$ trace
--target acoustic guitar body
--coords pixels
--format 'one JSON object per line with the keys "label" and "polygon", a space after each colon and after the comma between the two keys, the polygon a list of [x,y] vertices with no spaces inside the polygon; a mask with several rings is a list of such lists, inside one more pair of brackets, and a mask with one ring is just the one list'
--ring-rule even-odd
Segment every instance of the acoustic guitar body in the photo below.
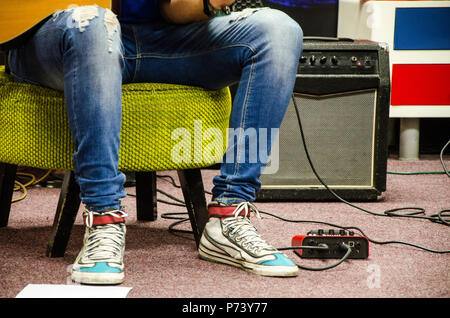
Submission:
{"label": "acoustic guitar body", "polygon": [[39,27],[58,10],[63,10],[75,6],[92,5],[96,4],[101,7],[112,9],[115,1],[107,0],[31,0],[2,0],[0,6],[0,49],[5,50],[18,45],[25,38]]}

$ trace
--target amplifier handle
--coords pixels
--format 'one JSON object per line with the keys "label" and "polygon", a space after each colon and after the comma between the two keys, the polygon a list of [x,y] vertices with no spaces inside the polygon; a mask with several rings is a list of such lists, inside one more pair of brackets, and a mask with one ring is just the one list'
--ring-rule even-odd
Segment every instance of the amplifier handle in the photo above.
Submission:
{"label": "amplifier handle", "polygon": [[348,38],[330,37],[312,36],[304,36],[303,38],[304,40],[319,41],[339,41],[354,42],[354,39]]}

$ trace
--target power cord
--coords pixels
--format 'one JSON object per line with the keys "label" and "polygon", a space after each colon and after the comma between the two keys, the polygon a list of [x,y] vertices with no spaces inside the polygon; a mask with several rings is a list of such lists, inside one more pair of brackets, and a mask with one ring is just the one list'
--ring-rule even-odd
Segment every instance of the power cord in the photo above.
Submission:
{"label": "power cord", "polygon": [[[261,210],[259,210],[259,214],[267,215],[275,218],[285,222],[298,223],[311,223],[329,226],[341,229],[348,230],[354,230],[360,232],[362,236],[366,238],[369,242],[380,245],[395,244],[405,245],[420,249],[430,253],[443,254],[450,253],[450,250],[435,250],[411,243],[400,241],[390,240],[392,241],[379,241],[371,238],[365,234],[363,230],[355,226],[345,226],[328,222],[323,221],[311,220],[297,220],[285,218],[269,212]],[[169,225],[169,232],[174,233],[176,232],[193,234],[193,232],[188,230],[175,229],[174,227],[184,222],[189,221],[189,217],[180,217],[180,215],[186,215],[186,212],[168,212],[162,214],[160,218],[169,219],[174,219],[179,220]],[[278,250],[298,249],[300,247],[279,247]],[[441,211],[442,212],[449,212],[450,214],[450,209]],[[163,203],[173,204],[166,201]],[[443,222],[447,222],[448,221],[443,220]]]}
{"label": "power cord", "polygon": [[[398,241],[377,241],[367,236],[360,228],[353,226],[344,226],[328,222],[311,220],[296,220],[288,219],[266,211],[259,210],[260,213],[267,215],[286,222],[303,223],[312,223],[330,226],[346,230],[355,230],[360,232],[362,236],[366,238],[369,242],[382,245],[387,244],[401,244],[421,249],[428,252],[440,254],[450,253],[450,250],[440,251],[431,249],[418,245],[406,242]],[[180,233],[193,234],[192,230],[175,229],[175,227],[184,222],[189,221],[189,217],[181,217],[188,214],[185,212],[168,212],[161,214],[161,218],[178,220],[169,225],[168,230],[171,233]],[[341,242],[341,248],[347,249],[345,255],[335,263],[324,267],[309,267],[296,263],[296,264],[300,269],[312,271],[322,271],[331,269],[341,264],[346,260],[347,260],[352,251],[351,247]],[[282,251],[287,250],[310,249],[329,249],[325,244],[319,244],[319,246],[303,246],[279,247],[276,249]],[[174,202],[158,199],[158,201],[166,204],[180,206],[185,206],[185,204],[180,202],[181,200],[163,191],[159,190],[157,191],[176,201]],[[444,210],[439,213],[439,218],[441,218],[440,214],[444,212],[450,212],[450,210]],[[174,186],[178,187],[174,181],[172,180]],[[442,219],[442,223],[448,223]],[[130,194],[128,194],[134,196],[136,195]]]}
{"label": "power cord", "polygon": [[[424,250],[425,251],[433,253],[442,254],[450,253],[450,250],[444,250],[442,251],[430,249],[422,246],[406,242],[400,241],[378,241],[373,239],[368,236],[359,228],[355,226],[344,226],[328,222],[323,221],[309,220],[298,220],[288,219],[269,212],[258,210],[262,214],[269,215],[282,221],[294,223],[312,223],[330,226],[346,230],[354,230],[360,232],[362,236],[366,238],[369,242],[380,245],[393,244],[400,244],[409,246]],[[445,210],[449,212],[450,210]]]}
{"label": "power cord", "polygon": [[435,174],[445,174],[449,177],[450,177],[450,173],[445,164],[443,157],[444,152],[449,145],[450,143],[450,139],[443,147],[440,152],[439,156],[441,164],[443,168],[443,171],[427,171],[407,172],[399,172],[387,171],[388,174],[405,175],[416,175]]}
{"label": "power cord", "polygon": [[[429,216],[419,216],[419,214],[425,214],[425,209],[418,207],[406,207],[391,209],[387,210],[382,213],[374,212],[351,203],[341,197],[328,186],[322,179],[317,172],[313,164],[307,147],[299,112],[298,106],[293,93],[292,93],[292,99],[294,106],[298,122],[304,149],[307,158],[311,168],[314,174],[321,184],[334,196],[340,201],[348,205],[372,215],[381,216],[391,216],[413,218],[425,219],[433,222],[442,224],[449,225],[449,221],[443,221],[442,215],[446,212],[449,210],[441,210],[436,214]],[[404,210],[412,210],[416,212],[414,212],[399,214],[395,212]],[[441,160],[444,149],[450,144],[450,140],[441,151]],[[446,168],[444,163],[444,168],[447,172]],[[440,161],[443,163],[443,160]]]}
{"label": "power cord", "polygon": [[442,165],[444,170],[448,177],[450,177],[450,173],[449,170],[447,170],[445,163],[443,159],[443,154],[445,150],[449,145],[450,143],[450,139],[442,149],[440,153],[440,159],[441,165]]}
{"label": "power cord", "polygon": [[[169,212],[161,215],[162,218],[169,219],[175,219],[179,220],[174,222],[169,225],[169,233],[185,233],[192,234],[193,232],[189,230],[174,229],[175,226],[184,222],[189,221],[189,218],[183,217],[178,216],[188,214],[184,212]],[[301,269],[312,271],[322,271],[330,269],[336,267],[342,263],[347,260],[352,251],[350,246],[346,245],[345,243],[341,243],[342,248],[346,249],[346,253],[340,260],[333,264],[328,266],[315,268],[316,267],[309,267],[295,263]],[[308,249],[325,250],[330,248],[325,244],[320,244],[317,246],[302,246],[282,247],[276,248],[280,251],[289,250]],[[292,220],[284,219],[268,212],[258,211],[263,214],[270,215],[288,222],[292,222]],[[303,222],[308,222],[306,221],[300,221]],[[314,222],[313,220],[309,222]]]}
{"label": "power cord", "polygon": [[[419,216],[419,214],[425,214],[425,209],[418,207],[408,207],[396,208],[387,210],[382,213],[374,212],[351,203],[341,197],[332,190],[322,179],[317,172],[313,164],[307,147],[299,112],[297,104],[293,93],[292,98],[296,113],[304,149],[307,158],[312,170],[316,177],[323,186],[340,201],[359,210],[373,215],[380,216],[416,218],[428,220],[432,222],[448,226],[450,223],[445,217],[450,217],[450,209],[444,209],[430,216]],[[378,241],[368,237],[360,228],[353,226],[342,226],[328,222],[309,220],[293,220],[281,217],[272,213],[260,210],[259,212],[287,222],[304,223],[313,223],[326,225],[346,230],[354,230],[358,231],[370,242],[376,244],[401,244],[421,249],[428,252],[441,254],[450,253],[450,249],[441,251],[430,249],[419,245],[401,241]],[[187,217],[182,217],[179,215],[186,215],[186,212],[169,212],[161,215],[162,218],[169,219],[176,219],[177,221],[169,225],[169,232],[193,233],[187,230],[174,229],[174,227],[190,219]],[[342,243],[341,247],[346,249],[346,253],[340,260],[333,264],[328,266],[317,268],[307,267],[299,264],[295,264],[302,269],[316,271],[328,270],[337,266],[344,262],[349,256],[352,250],[348,245]],[[324,243],[322,246],[304,246],[282,247],[276,249],[280,250],[313,249],[329,249]],[[157,191],[167,196],[177,202],[172,202],[158,199],[159,202],[180,206],[185,206],[183,201],[163,191],[159,190]],[[443,153],[450,143],[450,139],[440,152],[440,160],[446,174],[450,177],[450,174],[445,165],[443,158]],[[180,188],[171,176],[157,176],[159,177],[168,177],[176,188]],[[403,210],[411,210],[414,212],[399,214],[395,212]],[[204,191],[210,195],[212,193]]]}
{"label": "power cord", "polygon": [[[170,224],[168,228],[170,233],[185,233],[192,234],[193,232],[189,230],[178,229],[174,229],[174,227],[184,222],[189,221],[189,217],[182,217],[179,215],[186,215],[186,212],[169,212],[161,214],[161,218],[168,219],[174,219],[178,220]],[[344,243],[340,243],[342,248],[346,249],[346,253],[340,260],[333,264],[323,267],[316,268],[312,267],[307,267],[303,265],[295,264],[300,268],[305,270],[316,271],[322,271],[330,269],[335,267],[347,260],[352,251],[350,247]],[[281,247],[276,249],[280,251],[287,250],[309,249],[322,250],[327,250],[330,248],[325,244],[320,244],[317,246],[303,246]],[[180,206],[180,203],[169,202],[164,200],[157,200],[160,202]],[[168,196],[173,199],[177,201],[182,201],[174,197],[163,191],[159,191],[163,194]],[[274,216],[274,217],[282,219],[282,218],[268,212],[258,211],[261,213]],[[291,220],[283,219],[286,221],[290,221]],[[176,186],[175,182],[172,183]]]}
{"label": "power cord", "polygon": [[[390,209],[380,213],[375,212],[362,208],[347,201],[335,193],[320,177],[314,167],[307,148],[299,113],[297,104],[293,95],[292,96],[299,124],[299,127],[306,155],[313,171],[318,179],[325,187],[329,191],[337,198],[341,201],[355,208],[376,216],[404,217],[424,219],[436,223],[449,226],[450,222],[446,218],[450,217],[450,209],[444,209],[435,214],[429,216],[429,217],[416,215],[425,213],[425,209],[418,207],[406,207]],[[260,214],[266,214],[286,222],[305,223],[313,223],[325,225],[347,230],[355,230],[360,232],[362,236],[366,237],[371,243],[383,245],[388,244],[401,244],[421,249],[428,252],[441,254],[450,253],[450,250],[442,250],[444,251],[430,249],[416,244],[400,241],[377,241],[367,236],[360,228],[353,226],[344,226],[327,222],[310,220],[293,220],[281,217],[272,213],[260,210]],[[176,217],[176,215],[185,215],[185,212],[178,212],[174,213],[166,213],[161,216],[162,218],[171,219],[177,219],[178,221],[169,226],[169,231],[174,232],[193,233],[190,231],[174,229],[175,226],[190,219],[188,218]],[[397,211],[401,211],[404,210],[412,210],[416,211],[404,214],[398,214]],[[449,145],[450,140],[441,151],[441,159],[445,148]],[[170,176],[173,185],[179,187]],[[178,207],[184,203],[177,203]],[[182,202],[179,198],[177,202]],[[168,203],[166,200],[164,203]],[[162,193],[167,194],[161,191]]]}
{"label": "power cord", "polygon": [[[307,267],[299,264],[295,264],[300,268],[305,270],[316,271],[321,271],[330,269],[336,267],[342,263],[346,260],[347,260],[352,251],[351,247],[344,243],[340,243],[340,247],[346,250],[345,254],[340,260],[335,263],[334,264],[323,267],[316,268],[312,267]],[[282,250],[311,249],[329,249],[329,247],[325,244],[319,244],[319,246],[300,246],[286,247],[278,248],[278,250]],[[320,246],[320,245],[326,245],[321,247]]]}
{"label": "power cord", "polygon": [[[450,250],[442,250],[444,251],[430,249],[416,244],[400,241],[379,241],[371,238],[365,234],[363,230],[355,226],[345,226],[324,221],[310,220],[297,220],[285,218],[270,212],[259,210],[260,214],[267,215],[285,222],[300,223],[311,223],[329,226],[345,230],[354,230],[360,232],[363,237],[367,238],[369,242],[380,245],[393,244],[401,244],[421,249],[428,252],[441,254],[450,253]],[[187,217],[181,217],[188,214],[185,212],[168,212],[161,214],[161,218],[168,219],[173,219],[177,221],[169,225],[169,232],[174,233],[176,232],[193,234],[193,232],[188,230],[176,229],[174,227],[190,219]],[[450,216],[450,209],[440,211],[438,214],[434,215],[437,219],[432,221],[442,224],[450,225],[448,221],[444,219],[444,216]],[[185,204],[179,199],[163,191],[157,191],[176,200],[176,203],[158,199],[158,202],[179,206],[185,206]],[[282,247],[277,249],[281,250],[286,249],[296,249],[299,247]],[[391,215],[396,215],[392,212],[390,212]],[[177,187],[176,183],[172,183]],[[396,210],[394,208],[390,211]]]}

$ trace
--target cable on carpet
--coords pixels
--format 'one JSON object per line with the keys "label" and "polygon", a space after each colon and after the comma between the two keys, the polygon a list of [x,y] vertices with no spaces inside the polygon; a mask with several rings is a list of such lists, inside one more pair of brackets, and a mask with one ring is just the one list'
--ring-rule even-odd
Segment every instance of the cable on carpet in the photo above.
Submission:
{"label": "cable on carpet", "polygon": [[[355,230],[361,233],[361,235],[368,239],[369,242],[380,245],[395,244],[405,245],[433,253],[442,254],[450,253],[450,250],[435,250],[411,243],[400,241],[379,241],[371,238],[365,234],[363,230],[355,226],[345,226],[328,222],[313,220],[300,220],[288,219],[266,211],[260,210],[259,213],[270,216],[285,222],[300,223],[311,223],[330,226],[333,227],[346,230]],[[193,234],[191,230],[175,229],[176,226],[184,222],[189,221],[189,217],[182,217],[182,215],[187,215],[187,212],[169,212],[161,214],[161,218],[166,219],[172,219],[177,220],[169,225],[169,232],[174,233],[184,233]],[[449,222],[443,217],[450,216],[450,209],[440,211],[438,214],[431,215],[430,217],[433,217],[433,222],[449,225]],[[179,199],[161,190],[157,191],[175,200],[177,202],[172,202],[164,200],[158,199],[159,202],[171,205],[182,206],[186,205]],[[300,247],[280,247],[279,250],[297,249]],[[388,213],[392,216],[398,216],[394,213],[396,209],[390,209]],[[174,187],[178,187],[174,180],[172,179]],[[134,196],[136,195],[130,194],[128,194]]]}
{"label": "cable on carpet", "polygon": [[[379,213],[364,209],[345,200],[340,197],[331,189],[326,185],[317,173],[313,165],[307,149],[302,127],[299,119],[299,126],[306,154],[312,169],[316,176],[326,188],[329,191],[341,201],[351,206],[368,213],[376,216],[403,217],[416,218],[428,220],[432,222],[448,226],[450,223],[446,218],[450,217],[450,209],[444,209],[428,217],[424,216],[418,216],[418,214],[425,214],[425,209],[418,207],[408,207],[396,208],[387,210],[383,213]],[[303,223],[313,223],[325,225],[347,230],[354,230],[358,231],[372,243],[381,245],[392,244],[396,244],[405,245],[424,250],[428,252],[441,254],[450,253],[450,250],[434,250],[416,244],[400,241],[377,241],[367,236],[360,228],[353,226],[344,226],[328,222],[309,220],[293,220],[281,217],[272,213],[259,210],[260,213],[272,216],[286,222]],[[169,226],[169,231],[173,232],[192,233],[192,231],[184,230],[174,229],[175,226],[189,220],[189,218],[183,218],[178,215],[186,215],[186,212],[177,212],[173,213],[165,213],[161,215],[162,218],[169,219],[176,219],[178,220]],[[413,210],[413,212],[401,214],[395,213],[396,211]],[[178,188],[180,186],[176,184],[172,177],[169,176],[171,179],[172,184]],[[441,152],[441,159],[445,148],[450,143],[447,143]],[[293,99],[296,110],[298,110],[295,99]],[[175,203],[166,201],[162,203],[173,204]],[[185,204],[177,203],[178,206],[185,206]],[[160,191],[162,193],[169,196],[166,192]],[[182,202],[181,200],[177,199],[178,202]],[[300,116],[298,112],[296,116]],[[288,249],[293,249],[289,247]]]}
{"label": "cable on carpet", "polygon": [[[297,103],[293,93],[292,98],[298,122],[301,138],[302,138],[303,146],[307,159],[314,174],[320,183],[336,198],[340,201],[352,207],[360,210],[369,214],[379,216],[415,218],[424,219],[431,221],[435,223],[439,223],[445,225],[449,225],[449,221],[443,221],[442,217],[447,210],[442,210],[435,214],[431,216],[419,216],[419,214],[425,214],[425,209],[418,207],[404,207],[387,210],[382,213],[374,212],[351,203],[341,197],[328,186],[322,179],[317,172],[314,166],[312,161],[307,147],[304,133],[300,117],[300,115]],[[445,165],[442,158],[443,156],[443,152],[450,142],[450,139],[440,153],[441,161],[446,172],[447,172]],[[413,212],[400,214],[395,212],[405,210],[413,210]]]}
{"label": "cable on carpet", "polygon": [[[312,223],[330,226],[346,230],[355,230],[360,232],[365,238],[372,243],[381,245],[390,244],[399,244],[414,247],[432,253],[443,254],[450,253],[450,250],[439,251],[427,248],[416,244],[400,241],[377,241],[367,236],[360,228],[353,226],[344,226],[328,222],[311,220],[293,220],[281,217],[275,214],[265,211],[259,210],[260,213],[273,217],[285,222],[304,223]],[[176,226],[189,220],[189,217],[181,217],[188,214],[185,212],[169,212],[161,214],[161,218],[168,219],[173,219],[178,220],[169,224],[168,231],[171,233],[180,233],[193,234],[192,230],[175,229]],[[341,264],[346,260],[347,260],[352,250],[349,246],[342,246],[347,248],[345,255],[335,263],[324,267],[309,267],[296,263],[296,264],[300,269],[312,271],[323,271],[331,269]],[[275,248],[281,251],[286,250],[309,249],[326,249],[329,247],[319,246],[303,246],[281,247]],[[158,202],[179,206],[184,205],[177,202],[171,202],[158,199]],[[450,212],[450,210],[444,210],[439,213],[446,212]],[[168,194],[163,191],[158,191],[166,195]],[[441,221],[444,223],[447,221],[443,220]],[[180,201],[178,198],[176,201]],[[440,214],[438,218],[441,218]]]}
{"label": "cable on carpet", "polygon": [[43,181],[49,176],[52,171],[53,170],[49,170],[44,173],[44,175],[37,179],[35,175],[31,173],[21,172],[17,172],[15,177],[20,176],[28,178],[29,178],[29,181],[24,183],[20,180],[21,181],[17,180],[14,181],[15,185],[13,190],[16,191],[22,191],[23,194],[19,197],[14,199],[12,199],[11,203],[14,203],[22,200],[26,198],[28,194],[28,192],[27,188],[31,186],[33,186]]}
{"label": "cable on carpet", "polygon": [[[450,217],[450,209],[444,209],[435,214],[428,216],[421,216],[418,214],[425,214],[425,209],[418,207],[403,207],[386,210],[382,213],[374,212],[351,203],[341,197],[337,194],[324,182],[315,169],[308,151],[298,108],[294,95],[291,96],[294,104],[303,143],[304,150],[313,172],[321,184],[333,195],[340,201],[352,207],[375,216],[394,217],[402,217],[424,219],[436,223],[448,226],[450,223],[445,217]],[[399,244],[414,247],[428,252],[441,254],[450,253],[450,249],[441,251],[430,249],[416,244],[400,241],[377,241],[367,236],[360,228],[353,226],[344,226],[322,221],[306,220],[293,220],[281,217],[272,213],[259,210],[260,213],[268,215],[286,222],[305,223],[313,223],[325,225],[347,230],[355,230],[359,232],[372,243],[381,245],[390,244]],[[179,215],[186,215],[186,212],[169,212],[161,214],[161,218],[170,219],[178,220],[169,225],[169,232],[193,233],[192,231],[186,230],[174,229],[174,227],[190,219],[187,217],[182,217]],[[303,269],[317,271],[325,270],[336,267],[347,259],[351,252],[351,248],[347,246],[347,251],[344,256],[334,264],[320,268],[312,268],[297,264],[298,267]],[[156,190],[177,202],[172,202],[158,199],[158,202],[180,206],[185,206],[183,201],[161,190]],[[446,173],[450,178],[450,174],[445,165],[443,158],[443,153],[450,143],[450,139],[440,152],[440,160],[443,167],[444,171],[438,173]],[[318,247],[297,246],[295,247],[281,247],[276,249],[281,250],[289,250],[305,248],[324,248]],[[168,178],[174,187],[181,188],[170,175],[162,175],[157,177]],[[414,174],[436,174],[439,172],[420,172]],[[412,212],[399,214],[396,211],[412,210]],[[402,173],[388,172],[394,174],[413,174],[411,173]],[[205,191],[206,194],[212,194],[209,192]]]}
{"label": "cable on carpet", "polygon": [[[298,220],[285,218],[269,212],[261,210],[257,210],[262,214],[270,216],[285,222],[298,223],[311,223],[329,226],[341,229],[348,230],[355,230],[361,233],[362,236],[368,239],[372,243],[380,245],[395,244],[405,245],[417,248],[429,252],[433,253],[442,254],[450,253],[450,250],[435,250],[424,247],[416,244],[400,241],[378,241],[369,237],[369,236],[365,234],[363,230],[355,226],[345,226],[329,222],[313,220]],[[189,218],[184,217],[180,217],[180,215],[187,215],[187,212],[168,212],[162,214],[160,218],[169,219],[174,219],[179,220],[169,225],[169,232],[193,233],[192,231],[176,229],[174,229],[175,226],[189,220]],[[288,249],[297,249],[300,247],[280,247],[279,250]],[[450,209],[441,211],[442,212],[449,212],[450,214]],[[448,221],[443,220],[442,223],[446,223]]]}
{"label": "cable on carpet", "polygon": [[417,175],[436,174],[445,174],[449,177],[450,177],[450,173],[446,166],[444,161],[443,156],[445,149],[449,146],[450,142],[450,139],[443,147],[440,152],[439,159],[440,157],[440,162],[443,168],[443,171],[426,171],[406,172],[401,172],[387,171],[388,174],[403,175]]}
{"label": "cable on carpet", "polygon": [[[295,264],[301,269],[313,271],[322,271],[330,269],[336,267],[348,259],[352,251],[352,249],[347,244],[343,243],[340,243],[341,247],[346,249],[346,252],[344,256],[339,260],[335,263],[324,267],[318,267],[318,268],[303,266],[305,265]],[[304,246],[282,247],[277,249],[280,250],[294,250],[301,249],[328,249],[328,246],[324,246],[320,247],[320,245],[318,246]],[[322,244],[325,245],[327,244]]]}

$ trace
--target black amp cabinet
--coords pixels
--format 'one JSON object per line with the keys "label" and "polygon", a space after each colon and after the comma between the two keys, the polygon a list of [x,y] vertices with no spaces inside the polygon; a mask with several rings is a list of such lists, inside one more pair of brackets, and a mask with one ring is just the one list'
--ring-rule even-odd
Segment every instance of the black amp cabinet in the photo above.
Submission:
{"label": "black amp cabinet", "polygon": [[[319,176],[329,187],[344,199],[354,201],[375,201],[386,189],[387,149],[387,129],[389,113],[390,86],[388,49],[384,44],[367,41],[329,40],[305,40],[298,70],[293,96],[297,104],[308,152]],[[320,201],[335,200],[334,196],[319,182],[307,159],[299,128],[299,124],[292,99],[279,132],[278,143],[272,149],[270,163],[261,178],[262,188],[257,194],[257,201]]]}

